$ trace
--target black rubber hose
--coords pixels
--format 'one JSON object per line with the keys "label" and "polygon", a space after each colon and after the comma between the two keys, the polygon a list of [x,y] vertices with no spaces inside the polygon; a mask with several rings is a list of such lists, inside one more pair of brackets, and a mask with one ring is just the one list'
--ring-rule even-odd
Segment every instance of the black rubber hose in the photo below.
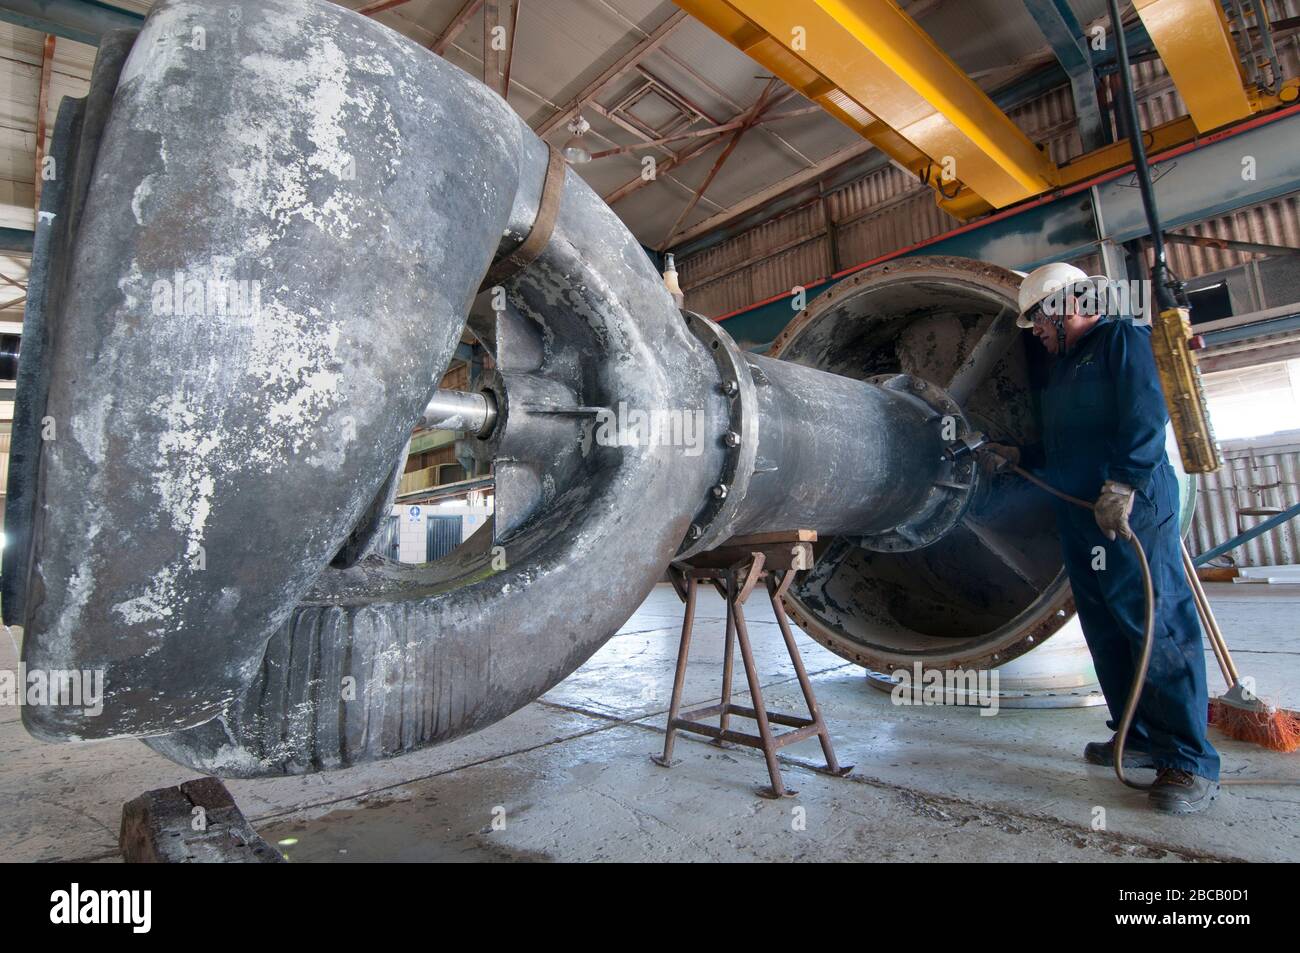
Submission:
{"label": "black rubber hose", "polygon": [[1115,38],[1122,103],[1127,121],[1137,180],[1153,245],[1154,262],[1152,279],[1158,307],[1162,311],[1178,307],[1178,302],[1169,283],[1165,245],[1162,234],[1135,95],[1133,90],[1127,46],[1117,0],[1108,0],[1111,21]]}
{"label": "black rubber hose", "polygon": [[[1116,733],[1114,749],[1114,770],[1120,782],[1129,787],[1140,790],[1148,790],[1152,785],[1132,781],[1126,776],[1123,766],[1123,757],[1127,734],[1131,728],[1145,683],[1154,644],[1155,597],[1148,559],[1136,534],[1131,533],[1127,538],[1137,557],[1143,580],[1145,606],[1143,647]],[[1093,504],[1058,490],[1022,468],[1008,461],[1008,467],[1022,478],[1064,501],[1088,510],[1093,510]]]}

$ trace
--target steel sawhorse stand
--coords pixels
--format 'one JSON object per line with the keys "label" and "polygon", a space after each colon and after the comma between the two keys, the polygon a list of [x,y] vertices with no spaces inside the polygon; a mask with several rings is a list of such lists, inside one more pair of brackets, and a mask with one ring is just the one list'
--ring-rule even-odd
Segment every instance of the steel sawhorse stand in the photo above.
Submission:
{"label": "steel sawhorse stand", "polygon": [[[720,547],[671,566],[668,574],[685,608],[663,754],[652,758],[659,765],[671,768],[676,731],[687,731],[711,737],[715,743],[731,742],[763,751],[772,785],[758,793],[771,798],[794,795],[784,784],[776,754],[781,748],[814,736],[819,738],[826,762],[825,772],[839,776],[847,774],[853,766],[839,766],[827,728],[789,624],[781,600],[798,573],[811,568],[816,533],[809,529],[732,538]],[[743,609],[757,582],[763,580],[809,712],[809,718],[769,711],[765,707]],[[728,603],[721,703],[682,713],[680,709],[693,627],[699,581],[707,580]],[[743,665],[754,708],[731,703],[735,643],[739,644]],[[758,735],[730,730],[729,724],[732,714],[757,721]],[[701,721],[716,715],[720,719],[717,727]],[[773,723],[793,730],[774,734]]]}

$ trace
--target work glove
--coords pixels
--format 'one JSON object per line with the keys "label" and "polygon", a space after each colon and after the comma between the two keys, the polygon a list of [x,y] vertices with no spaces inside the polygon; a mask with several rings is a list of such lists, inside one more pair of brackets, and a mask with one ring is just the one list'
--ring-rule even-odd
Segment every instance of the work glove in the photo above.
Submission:
{"label": "work glove", "polygon": [[989,443],[982,446],[979,461],[981,468],[985,473],[990,474],[1003,469],[1009,465],[1019,465],[1021,457],[1020,449],[1010,445],[994,443]]}
{"label": "work glove", "polygon": [[1129,518],[1133,508],[1135,491],[1133,487],[1114,481],[1106,481],[1098,498],[1093,507],[1095,519],[1103,534],[1110,540],[1115,540],[1118,536],[1125,539],[1131,538],[1133,534],[1129,522]]}

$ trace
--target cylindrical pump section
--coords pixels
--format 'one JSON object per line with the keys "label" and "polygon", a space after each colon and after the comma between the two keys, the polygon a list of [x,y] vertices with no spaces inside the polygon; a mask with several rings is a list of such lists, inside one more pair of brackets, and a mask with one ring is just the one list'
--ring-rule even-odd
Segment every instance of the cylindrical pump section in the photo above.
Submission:
{"label": "cylindrical pump section", "polygon": [[[753,474],[732,529],[736,535],[797,528],[812,529],[823,535],[875,536],[910,524],[930,508],[936,486],[950,476],[951,463],[943,456],[945,414],[922,399],[925,389],[902,379],[896,387],[858,380],[752,354],[747,359],[755,384],[758,413],[758,451]],[[942,494],[962,492],[950,479]],[[957,429],[955,416],[948,426]]]}
{"label": "cylindrical pump section", "polygon": [[[1066,630],[1077,633],[1070,590],[1064,571],[1052,499],[1016,476],[1005,472],[976,480],[959,520],[927,545],[910,550],[887,550],[841,536],[825,545],[812,571],[789,591],[787,609],[803,630],[839,655],[883,674],[919,663],[930,668],[999,668]],[[1031,395],[1045,371],[1046,354],[1033,340],[1013,327],[1020,276],[997,266],[965,259],[919,257],[890,262],[849,277],[810,303],[777,338],[771,356],[838,376],[875,380],[898,374],[960,397],[961,413],[971,429],[996,442],[1026,447],[1040,440]],[[1075,691],[1080,683],[1057,679],[1048,690]],[[1190,519],[1190,496],[1183,501],[1185,518]],[[1050,681],[1035,676],[1035,690]],[[908,478],[900,467],[894,476]]]}
{"label": "cylindrical pump section", "polygon": [[[802,529],[851,540],[867,549],[894,552],[924,547],[942,536],[962,517],[975,485],[974,460],[954,460],[945,454],[946,445],[970,432],[961,408],[939,386],[904,373],[884,374],[865,380],[744,352],[718,323],[684,310],[683,319],[715,363],[728,417],[711,426],[719,432],[726,453],[708,497],[700,503],[678,558],[684,559],[740,535]],[[697,395],[695,404],[707,406],[706,395]]]}

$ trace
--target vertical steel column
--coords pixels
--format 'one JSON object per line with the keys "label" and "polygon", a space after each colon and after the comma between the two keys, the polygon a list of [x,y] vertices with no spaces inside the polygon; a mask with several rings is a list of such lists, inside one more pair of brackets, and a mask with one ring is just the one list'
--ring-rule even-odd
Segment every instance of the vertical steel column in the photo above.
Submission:
{"label": "vertical steel column", "polygon": [[1111,140],[1098,99],[1096,81],[1089,49],[1083,37],[1083,30],[1067,0],[1024,0],[1025,6],[1050,44],[1071,85],[1079,129],[1085,151],[1089,152],[1107,145]]}

